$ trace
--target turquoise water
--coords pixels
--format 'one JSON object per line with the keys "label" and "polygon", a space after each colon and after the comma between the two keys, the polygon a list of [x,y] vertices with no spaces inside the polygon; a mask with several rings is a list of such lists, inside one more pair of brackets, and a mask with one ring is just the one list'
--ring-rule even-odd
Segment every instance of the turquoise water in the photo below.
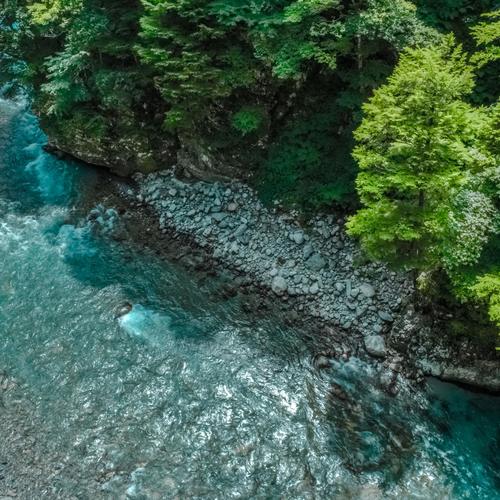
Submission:
{"label": "turquoise water", "polygon": [[[29,406],[37,444],[32,453],[41,471],[59,470],[45,480],[52,486],[51,495],[18,492],[18,498],[437,498],[500,499],[500,399],[472,393],[431,379],[422,393],[403,386],[398,397],[389,397],[379,386],[377,368],[353,358],[347,363],[333,362],[331,370],[317,371],[310,360],[320,347],[310,334],[288,327],[279,311],[257,315],[245,314],[241,298],[222,300],[217,279],[205,279],[144,247],[132,230],[108,177],[90,168],[52,158],[41,150],[45,139],[35,119],[22,104],[0,100],[0,368],[20,382],[17,397]],[[332,383],[340,384],[350,397],[348,402],[327,396]],[[131,312],[117,320],[115,311],[126,301],[134,305]],[[21,468],[24,461],[9,457]]]}

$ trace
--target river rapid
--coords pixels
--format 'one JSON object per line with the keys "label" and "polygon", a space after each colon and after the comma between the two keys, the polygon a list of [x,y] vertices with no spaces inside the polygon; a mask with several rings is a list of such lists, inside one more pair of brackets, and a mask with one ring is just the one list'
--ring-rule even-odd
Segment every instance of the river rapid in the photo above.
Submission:
{"label": "river rapid", "polygon": [[[46,139],[24,102],[0,100],[0,498],[127,498],[150,499],[177,498],[339,498],[500,499],[500,399],[478,394],[430,379],[422,391],[404,384],[395,398],[379,387],[377,367],[353,357],[347,362],[332,361],[330,369],[317,370],[312,355],[321,348],[312,334],[288,326],[282,312],[269,310],[264,315],[248,314],[239,297],[222,298],[219,279],[206,279],[143,245],[109,185],[118,181],[95,169],[47,155],[42,148]],[[126,301],[134,305],[129,313],[117,319],[116,312]],[[129,189],[122,180],[120,190]]]}

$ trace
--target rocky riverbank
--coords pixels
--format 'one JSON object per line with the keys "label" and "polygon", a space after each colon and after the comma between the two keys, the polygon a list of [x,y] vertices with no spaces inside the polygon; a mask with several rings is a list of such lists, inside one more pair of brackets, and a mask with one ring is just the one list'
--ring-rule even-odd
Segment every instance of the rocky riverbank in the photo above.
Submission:
{"label": "rocky riverbank", "polygon": [[417,312],[414,306],[414,289],[410,276],[390,271],[383,265],[365,262],[355,242],[345,234],[343,218],[336,218],[332,215],[320,216],[308,222],[306,227],[300,224],[298,215],[264,207],[250,187],[240,182],[184,182],[176,178],[173,170],[148,175],[136,174],[138,190],[134,195],[137,202],[152,208],[158,217],[161,232],[188,236],[212,258],[223,266],[243,275],[262,290],[291,307],[291,316],[317,322],[323,328],[354,340],[370,355],[376,358],[387,367],[389,384],[393,387],[399,373],[420,379],[427,374],[493,391],[500,391],[500,364],[493,351],[483,351],[469,340],[451,339],[442,335],[433,319]]}

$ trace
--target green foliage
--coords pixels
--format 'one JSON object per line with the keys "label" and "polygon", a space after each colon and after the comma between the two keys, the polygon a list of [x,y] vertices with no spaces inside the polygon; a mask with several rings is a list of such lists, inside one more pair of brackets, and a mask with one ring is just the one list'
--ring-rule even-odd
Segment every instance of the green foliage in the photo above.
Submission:
{"label": "green foliage", "polygon": [[357,182],[357,189],[364,207],[348,222],[351,234],[359,236],[366,250],[374,257],[412,268],[429,269],[439,265],[441,250],[448,233],[448,217],[456,194],[467,183],[467,171],[473,172],[482,169],[491,160],[485,152],[477,150],[477,139],[482,122],[486,121],[482,110],[473,108],[463,100],[473,89],[472,69],[466,64],[464,55],[459,48],[455,48],[452,39],[448,38],[437,47],[405,50],[398,66],[386,85],[377,90],[371,100],[364,107],[365,119],[354,135],[359,143],[353,152],[361,170]]}
{"label": "green foliage", "polygon": [[333,204],[344,204],[354,201],[354,191],[355,165],[350,155],[352,144],[351,130],[343,129],[339,121],[339,108],[330,106],[322,110],[316,109],[294,119],[281,133],[275,144],[271,147],[268,157],[264,163],[258,179],[258,187],[262,197],[268,202],[278,199],[287,205],[298,207],[309,212],[321,208],[329,207]]}
{"label": "green foliage", "polygon": [[500,327],[500,271],[498,271],[494,274],[487,274],[479,277],[476,283],[472,288],[472,290],[478,299],[483,301],[487,304],[490,320]]}
{"label": "green foliage", "polygon": [[445,32],[453,31],[463,42],[467,34],[469,23],[473,24],[482,13],[490,11],[495,8],[496,0],[442,0],[438,1],[432,0],[415,0],[418,10],[420,16],[428,25],[436,27]]}
{"label": "green foliage", "polygon": [[494,12],[485,14],[482,16],[483,22],[480,22],[471,29],[472,35],[479,49],[479,51],[474,54],[471,59],[478,67],[482,67],[487,64],[500,60],[500,10]]}
{"label": "green foliage", "polygon": [[199,119],[205,115],[209,101],[229,96],[234,89],[240,87],[248,87],[255,80],[255,73],[249,60],[252,57],[248,47],[239,42],[237,33],[231,30],[227,31],[218,23],[216,17],[212,14],[207,2],[203,0],[187,0],[180,2],[173,0],[143,0],[145,13],[140,22],[142,43],[136,48],[143,61],[156,70],[155,84],[171,108],[167,114],[165,123],[168,129],[190,124],[192,118]]}
{"label": "green foliage", "polygon": [[232,123],[233,127],[239,131],[244,135],[257,131],[261,126],[264,120],[264,112],[262,109],[255,107],[244,107],[232,116]]}

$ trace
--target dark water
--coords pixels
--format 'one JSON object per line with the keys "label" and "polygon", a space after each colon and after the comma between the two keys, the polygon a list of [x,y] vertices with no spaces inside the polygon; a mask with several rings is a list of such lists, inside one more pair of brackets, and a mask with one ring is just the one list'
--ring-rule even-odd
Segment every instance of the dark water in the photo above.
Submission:
{"label": "dark water", "polygon": [[[458,498],[485,499],[500,498],[500,402],[496,398],[475,394],[432,380],[423,394],[404,387],[398,397],[392,398],[379,389],[376,369],[355,359],[343,364],[334,362],[330,371],[317,372],[310,362],[315,343],[305,333],[286,327],[278,312],[253,317],[243,313],[239,299],[220,300],[216,281],[203,281],[176,264],[161,259],[126,237],[117,237],[124,223],[111,196],[104,196],[106,179],[94,170],[52,158],[41,150],[44,138],[35,119],[18,103],[0,101],[0,368],[19,383],[17,389],[0,406],[0,430],[10,403],[29,408],[24,415],[31,430],[19,438],[29,440],[29,458],[13,456],[2,457],[12,476],[27,477],[26,466],[44,478],[18,484],[18,498],[406,498],[433,499]],[[331,382],[339,383],[350,396],[350,403],[327,396]],[[133,312],[116,321],[115,309],[126,300],[134,304]],[[37,493],[35,483],[51,486]],[[0,463],[0,498],[4,493]]]}

